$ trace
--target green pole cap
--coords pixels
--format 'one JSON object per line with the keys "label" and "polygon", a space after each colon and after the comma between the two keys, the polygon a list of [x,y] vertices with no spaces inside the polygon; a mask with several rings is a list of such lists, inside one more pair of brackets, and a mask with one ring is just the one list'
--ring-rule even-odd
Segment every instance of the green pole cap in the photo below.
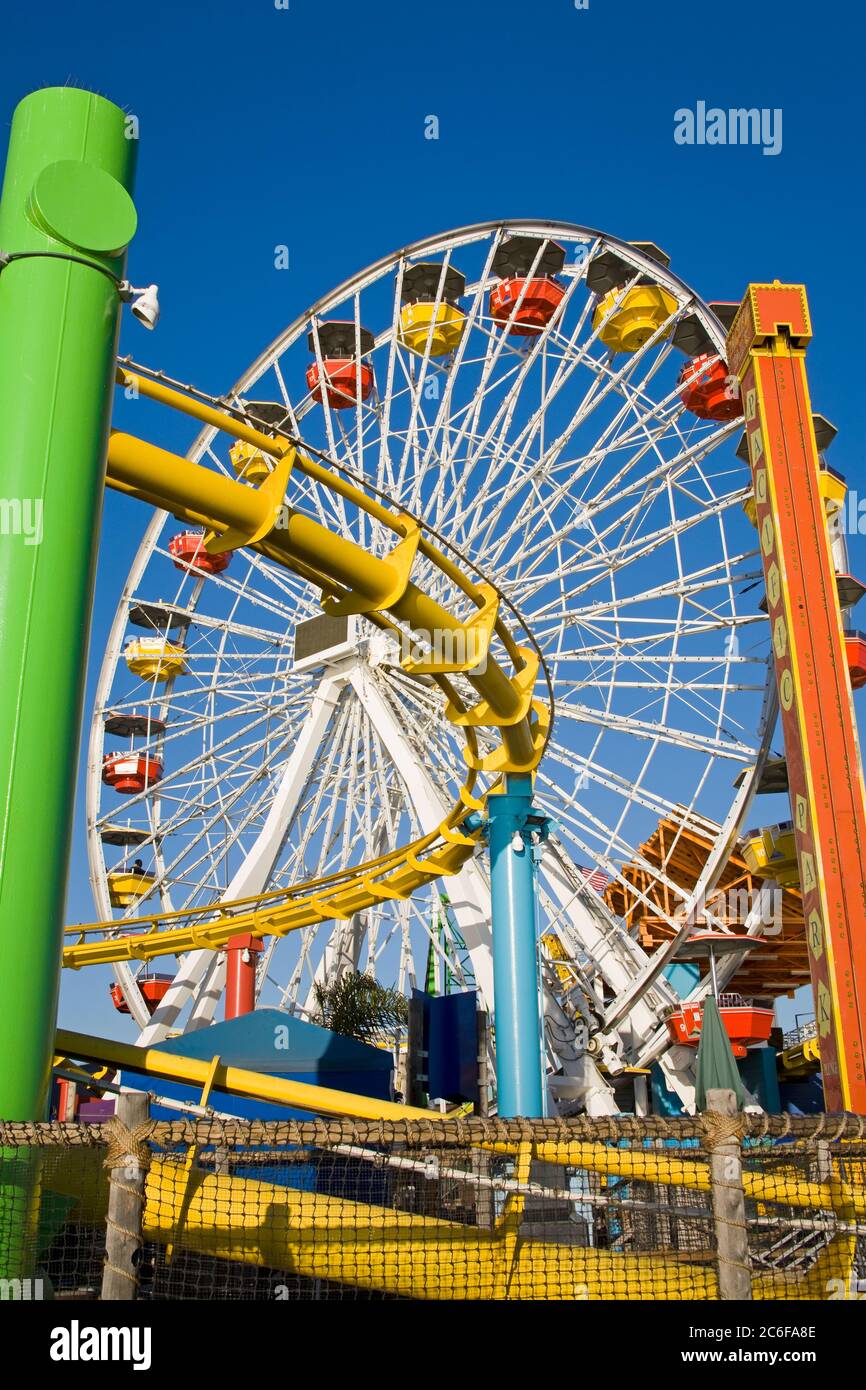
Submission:
{"label": "green pole cap", "polygon": [[34,225],[51,237],[83,252],[112,257],[121,254],[133,237],[137,226],[137,215],[131,195],[110,173],[91,164],[73,160],[60,160],[48,165],[36,178],[28,198],[27,215]]}

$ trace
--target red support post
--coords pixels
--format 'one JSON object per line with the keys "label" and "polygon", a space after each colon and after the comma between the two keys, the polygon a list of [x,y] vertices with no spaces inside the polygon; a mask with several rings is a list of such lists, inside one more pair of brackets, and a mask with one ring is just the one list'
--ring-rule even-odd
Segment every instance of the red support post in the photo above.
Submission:
{"label": "red support post", "polygon": [[255,1007],[256,957],[264,948],[263,941],[249,933],[231,937],[226,946],[227,968],[225,998],[225,1019],[230,1020],[253,1011]]}

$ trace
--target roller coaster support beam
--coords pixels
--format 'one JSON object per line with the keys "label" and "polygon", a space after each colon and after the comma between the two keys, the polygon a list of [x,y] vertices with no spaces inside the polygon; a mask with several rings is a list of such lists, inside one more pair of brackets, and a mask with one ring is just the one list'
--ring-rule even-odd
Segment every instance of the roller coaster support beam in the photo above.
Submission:
{"label": "roller coaster support beam", "polygon": [[504,791],[489,795],[487,802],[490,860],[498,1112],[501,1117],[544,1117],[542,1033],[536,919],[536,892],[533,836],[545,832],[546,820],[533,814],[531,775],[507,774]]}
{"label": "roller coaster support beam", "polygon": [[[72,88],[48,88],[25,97],[14,114],[0,208],[0,492],[3,522],[0,543],[0,955],[0,1117],[6,1120],[41,1120],[45,1115],[59,984],[63,919],[98,529],[104,488],[104,473],[125,250],[137,226],[131,195],[135,151],[122,110],[97,95]],[[0,1276],[24,1272],[34,1247],[27,1234],[28,1213],[35,1201],[36,1178],[20,1155],[17,1179],[0,1189]]]}
{"label": "roller coaster support beam", "polygon": [[727,343],[728,364],[740,381],[772,635],[827,1110],[865,1112],[864,1031],[866,1023],[866,799],[827,521],[819,486],[819,466],[805,366],[805,351],[812,334],[804,286],[775,283],[751,285],[732,324]]}

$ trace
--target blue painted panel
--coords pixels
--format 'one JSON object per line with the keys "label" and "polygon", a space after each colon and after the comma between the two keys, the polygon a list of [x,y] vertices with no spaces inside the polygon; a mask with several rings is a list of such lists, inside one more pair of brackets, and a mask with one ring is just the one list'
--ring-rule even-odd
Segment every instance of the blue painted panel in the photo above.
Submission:
{"label": "blue painted panel", "polygon": [[462,991],[451,995],[426,997],[425,1006],[427,1011],[428,1095],[454,1102],[476,1100],[478,1087],[477,1002],[477,991]]}
{"label": "blue painted panel", "polygon": [[801,1081],[781,1082],[779,1088],[782,1113],[801,1114],[823,1114],[825,1107],[821,1076],[817,1073]]}
{"label": "blue painted panel", "polygon": [[673,1091],[668,1090],[662,1070],[658,1063],[652,1063],[651,1068],[651,1074],[652,1110],[654,1115],[669,1116],[680,1116],[685,1113],[681,1102],[677,1094]]}
{"label": "blue painted panel", "polygon": [[681,999],[688,998],[700,978],[700,968],[697,963],[675,961],[663,969],[662,974],[668,981]]}
{"label": "blue painted panel", "polygon": [[752,1093],[756,1095],[759,1103],[767,1113],[776,1114],[781,1113],[781,1105],[775,1049],[770,1047],[750,1048],[746,1057],[739,1064],[740,1073],[745,1084]]}

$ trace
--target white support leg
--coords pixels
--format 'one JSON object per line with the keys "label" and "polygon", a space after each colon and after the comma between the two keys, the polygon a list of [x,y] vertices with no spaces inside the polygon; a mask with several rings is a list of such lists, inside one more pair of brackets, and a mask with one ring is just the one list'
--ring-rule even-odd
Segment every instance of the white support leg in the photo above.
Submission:
{"label": "white support leg", "polygon": [[[379,738],[393,760],[424,833],[434,830],[449,812],[449,801],[428,772],[421,757],[411,746],[404,730],[383,697],[370,669],[358,664],[351,673],[351,684]],[[457,874],[448,879],[449,902],[472,964],[478,990],[488,1011],[493,1011],[493,982],[489,887],[479,865],[469,860]]]}
{"label": "white support leg", "polygon": [[[223,900],[230,901],[264,892],[279,855],[287,832],[313,768],[319,750],[346,682],[346,676],[337,669],[323,680],[312,701],[307,719],[285,766],[281,782],[262,829],[249,853],[226,889]],[[201,950],[187,954],[171,987],[138,1040],[140,1046],[152,1045],[165,1038],[194,992],[196,1000],[189,1024],[189,1032],[207,1026],[212,1020],[225,984],[225,953]]]}

